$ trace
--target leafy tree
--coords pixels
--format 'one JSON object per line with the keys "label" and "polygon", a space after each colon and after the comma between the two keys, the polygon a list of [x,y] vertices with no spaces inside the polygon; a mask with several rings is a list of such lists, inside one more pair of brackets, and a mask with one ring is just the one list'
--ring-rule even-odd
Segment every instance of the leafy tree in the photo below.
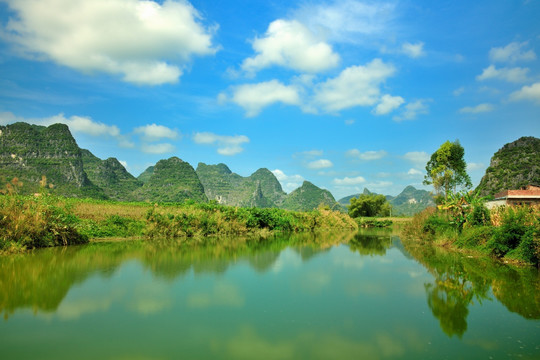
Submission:
{"label": "leafy tree", "polygon": [[455,191],[458,186],[462,186],[469,189],[472,185],[471,181],[466,171],[466,163],[464,159],[464,149],[460,144],[458,140],[451,142],[447,141],[441,145],[439,149],[431,155],[431,157],[426,166],[426,173],[423,184],[428,185],[433,184],[436,193],[445,197],[450,193]]}
{"label": "leafy tree", "polygon": [[386,199],[385,195],[367,194],[361,194],[358,198],[354,198],[350,199],[350,204],[348,207],[349,215],[354,218],[359,217],[387,216],[390,215],[391,206]]}

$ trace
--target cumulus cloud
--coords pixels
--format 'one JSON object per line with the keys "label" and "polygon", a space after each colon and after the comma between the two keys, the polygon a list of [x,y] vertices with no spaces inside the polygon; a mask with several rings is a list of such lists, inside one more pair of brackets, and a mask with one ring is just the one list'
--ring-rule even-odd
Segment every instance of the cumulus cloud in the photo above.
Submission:
{"label": "cumulus cloud", "polygon": [[135,133],[140,134],[148,141],[155,141],[164,138],[172,139],[176,139],[179,135],[178,131],[172,129],[162,125],[151,124],[135,128],[134,131]]}
{"label": "cumulus cloud", "polygon": [[320,169],[329,168],[333,166],[333,164],[330,160],[324,159],[320,159],[308,163],[307,166],[310,169]]}
{"label": "cumulus cloud", "polygon": [[400,96],[393,96],[386,94],[381,97],[380,102],[376,107],[373,112],[374,114],[379,115],[384,115],[389,113],[396,109],[406,101]]}
{"label": "cumulus cloud", "polygon": [[351,178],[349,177],[345,177],[341,179],[338,178],[334,178],[333,181],[334,184],[340,186],[348,186],[361,184],[366,182],[365,177],[364,179],[361,175],[356,177]]}
{"label": "cumulus cloud", "polygon": [[351,0],[335,0],[316,5],[311,3],[307,3],[299,8],[293,15],[299,19],[311,29],[324,34],[334,41],[357,43],[367,41],[374,38],[387,35],[389,28],[393,26],[392,24],[395,17],[395,3],[389,2],[371,2]]}
{"label": "cumulus cloud", "polygon": [[483,170],[485,169],[485,165],[482,163],[477,163],[469,162],[471,163],[467,163],[467,170],[470,171]]}
{"label": "cumulus cloud", "polygon": [[252,84],[246,84],[237,86],[232,89],[233,93],[230,99],[224,94],[220,94],[220,101],[229,100],[238,105],[244,108],[248,117],[253,117],[259,114],[263,108],[279,102],[290,105],[300,105],[301,102],[298,89],[294,86],[287,86],[277,80]]}
{"label": "cumulus cloud", "polygon": [[377,160],[382,158],[386,156],[387,152],[383,150],[375,151],[371,151],[361,152],[357,149],[351,149],[346,152],[346,155],[350,157],[356,158],[369,161],[372,160]]}
{"label": "cumulus cloud", "polygon": [[300,186],[304,180],[302,176],[297,174],[293,175],[286,175],[283,171],[279,169],[276,169],[271,171],[276,177],[281,184],[284,191],[288,193],[292,191]]}
{"label": "cumulus cloud", "polygon": [[494,65],[490,65],[490,66],[484,69],[482,73],[475,78],[479,81],[483,81],[491,79],[504,80],[504,81],[518,83],[527,81],[527,74],[530,70],[527,68],[523,68],[519,67],[509,68],[505,67],[497,69]]}
{"label": "cumulus cloud", "polygon": [[96,122],[89,117],[77,116],[65,117],[65,115],[61,113],[50,117],[42,118],[29,118],[19,117],[9,112],[0,113],[0,123],[6,124],[20,121],[21,122],[26,122],[38,125],[47,126],[58,123],[66,124],[73,133],[80,133],[93,136],[106,136],[117,137],[121,136],[119,128],[114,125],[107,125],[101,122]]}
{"label": "cumulus cloud", "polygon": [[160,143],[158,144],[142,144],[141,146],[141,150],[145,153],[154,154],[158,154],[171,153],[175,151],[175,146],[169,143]]}
{"label": "cumulus cloud", "polygon": [[352,66],[345,69],[337,76],[317,85],[315,89],[314,98],[315,104],[330,112],[336,112],[348,108],[358,106],[371,106],[377,103],[380,98],[380,85],[389,77],[395,73],[395,69],[392,65],[386,64],[379,59],[375,59],[364,66]]}
{"label": "cumulus cloud", "polygon": [[424,175],[423,174],[421,171],[414,168],[412,168],[408,170],[407,175],[414,176]]}
{"label": "cumulus cloud", "polygon": [[269,25],[268,29],[263,37],[254,39],[252,45],[257,55],[253,57],[245,59],[241,66],[243,70],[248,73],[252,74],[264,68],[276,65],[303,72],[315,73],[335,67],[339,62],[339,56],[332,49],[330,45],[317,38],[311,31],[298,21],[294,20],[291,21],[280,19],[274,21]]}
{"label": "cumulus cloud", "polygon": [[491,61],[496,62],[508,62],[527,61],[536,60],[536,55],[533,50],[523,50],[528,44],[528,42],[524,42],[520,43],[516,42],[513,42],[503,47],[496,47],[491,49],[489,53],[489,57]]}
{"label": "cumulus cloud", "polygon": [[247,143],[250,141],[248,137],[243,135],[228,136],[226,135],[219,135],[209,132],[199,132],[201,133],[196,133],[193,137],[194,142],[198,144],[208,145],[212,145],[217,146],[217,152],[222,155],[229,156],[236,155],[244,150],[241,144]]}
{"label": "cumulus cloud", "polygon": [[397,121],[408,120],[414,120],[419,115],[424,115],[429,113],[429,108],[427,104],[429,100],[421,99],[414,102],[406,104],[403,112],[398,116],[392,118]]}
{"label": "cumulus cloud", "polygon": [[453,91],[453,95],[455,96],[459,96],[461,95],[465,92],[465,88],[463,87],[459,87],[461,88],[458,88]]}
{"label": "cumulus cloud", "polygon": [[423,49],[424,45],[424,43],[423,42],[411,43],[407,42],[403,44],[401,49],[404,54],[412,58],[418,58],[425,55],[425,53]]}
{"label": "cumulus cloud", "polygon": [[467,113],[474,114],[486,112],[489,112],[494,110],[494,106],[491,104],[487,103],[483,103],[473,107],[464,107],[459,110],[460,113]]}
{"label": "cumulus cloud", "polygon": [[200,23],[201,17],[195,8],[186,1],[165,0],[162,4],[152,1],[128,0],[29,0],[25,1],[7,0],[9,6],[18,16],[10,19],[5,29],[5,37],[20,48],[27,55],[37,55],[41,58],[47,58],[57,63],[86,73],[99,72],[122,76],[124,81],[144,85],[157,85],[167,83],[176,83],[182,74],[183,69],[194,55],[209,55],[217,52],[211,41],[213,28],[206,28]]}
{"label": "cumulus cloud", "polygon": [[324,155],[322,150],[317,150],[313,149],[315,150],[304,151],[296,154],[306,157],[316,157]]}
{"label": "cumulus cloud", "polygon": [[423,151],[411,151],[413,152],[408,152],[402,157],[405,159],[411,162],[423,167],[428,162],[430,158],[429,154]]}
{"label": "cumulus cloud", "polygon": [[510,96],[510,100],[514,101],[527,100],[532,101],[540,105],[540,81],[529,86],[523,86],[520,90],[513,92]]}

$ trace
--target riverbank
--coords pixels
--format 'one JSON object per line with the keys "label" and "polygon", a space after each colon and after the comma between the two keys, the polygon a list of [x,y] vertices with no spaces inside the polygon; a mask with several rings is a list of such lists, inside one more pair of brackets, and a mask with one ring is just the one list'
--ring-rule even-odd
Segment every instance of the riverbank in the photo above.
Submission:
{"label": "riverbank", "polygon": [[354,220],[345,214],[322,207],[309,212],[298,212],[272,208],[241,208],[220,205],[216,203],[198,203],[190,202],[171,204],[130,203],[83,199],[64,198],[43,194],[36,196],[11,195],[0,196],[0,252],[5,253],[22,252],[31,248],[58,246],[86,243],[91,239],[121,238],[168,239],[175,238],[184,239],[223,235],[237,235],[266,234],[278,231],[287,232],[309,232],[339,230],[354,230],[359,227]]}
{"label": "riverbank", "polygon": [[456,216],[450,212],[433,208],[428,209],[416,215],[403,229],[404,242],[415,242],[422,245],[443,247],[454,251],[467,252],[475,256],[484,257],[489,256],[497,258],[507,263],[538,266],[540,258],[540,206],[520,206],[518,207],[500,207],[483,213],[481,218],[475,218],[473,211],[461,221],[456,221]]}

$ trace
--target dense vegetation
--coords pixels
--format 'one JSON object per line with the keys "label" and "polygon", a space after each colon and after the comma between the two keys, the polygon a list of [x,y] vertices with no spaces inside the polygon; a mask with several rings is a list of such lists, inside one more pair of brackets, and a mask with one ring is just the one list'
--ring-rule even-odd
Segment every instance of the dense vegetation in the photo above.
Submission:
{"label": "dense vegetation", "polygon": [[523,137],[513,142],[505,145],[495,153],[485,174],[477,188],[480,193],[485,196],[494,195],[501,191],[509,189],[519,189],[530,184],[535,184],[540,185],[540,139],[532,137]]}
{"label": "dense vegetation", "polygon": [[[0,252],[17,252],[29,248],[76,244],[88,242],[88,237],[80,233],[76,227],[76,220],[69,208],[58,202],[56,197],[49,195],[46,191],[42,191],[38,196],[23,196],[16,194],[23,185],[18,179],[14,178],[6,187],[0,196]],[[46,184],[45,177],[42,182],[43,189]]]}
{"label": "dense vegetation", "polygon": [[283,204],[283,208],[298,211],[308,211],[321,205],[327,206],[333,209],[340,209],[339,205],[335,200],[332,194],[327,190],[321,189],[308,181],[304,181],[301,187],[293,191],[288,195]]}
{"label": "dense vegetation", "polygon": [[322,207],[309,212],[296,212],[273,208],[244,208],[219,205],[215,202],[199,203],[189,200],[182,203],[174,203],[154,204],[142,202],[117,202],[104,200],[65,198],[49,195],[44,186],[39,194],[31,196],[16,194],[23,184],[15,178],[6,188],[0,196],[0,252],[15,252],[38,247],[75,244],[87,242],[89,238],[120,238],[139,237],[149,239],[176,238],[183,239],[195,239],[204,242],[203,238],[212,235],[232,235],[267,234],[273,231],[296,232],[306,232],[326,230],[346,230],[357,229],[357,225],[348,215]]}
{"label": "dense vegetation", "polygon": [[405,226],[405,234],[407,239],[421,242],[426,244],[430,243],[462,249],[474,250],[503,259],[538,265],[540,260],[540,207],[525,206],[513,207],[501,207],[490,211],[484,207],[481,201],[475,201],[470,194],[458,194],[449,199],[438,209],[430,208],[415,216],[411,222]]}
{"label": "dense vegetation", "polygon": [[[431,158],[426,167],[427,176],[440,194],[438,200],[439,204],[438,208],[431,208],[426,210],[414,217],[412,222],[405,229],[406,237],[425,243],[432,243],[464,249],[474,249],[507,260],[513,260],[524,263],[539,265],[540,259],[540,206],[504,206],[489,210],[484,205],[486,198],[481,196],[479,192],[455,192],[455,187],[461,185],[469,188],[469,178],[465,171],[463,158],[464,152],[461,147],[452,155],[451,149],[452,143],[445,142],[441,147]],[[505,145],[504,149],[514,149],[523,143],[530,144],[532,138],[523,138],[514,143]],[[460,145],[457,141],[453,144]]]}

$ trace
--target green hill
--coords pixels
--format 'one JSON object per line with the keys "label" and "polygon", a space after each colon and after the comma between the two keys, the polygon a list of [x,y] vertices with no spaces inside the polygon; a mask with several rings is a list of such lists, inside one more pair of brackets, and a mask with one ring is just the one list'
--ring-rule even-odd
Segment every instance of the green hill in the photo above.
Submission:
{"label": "green hill", "polygon": [[302,186],[291,192],[286,198],[282,206],[284,209],[299,211],[307,211],[315,209],[320,205],[326,205],[333,209],[340,207],[338,203],[335,200],[332,194],[327,190],[321,189],[308,181],[304,181]]}
{"label": "green hill", "polygon": [[89,150],[81,149],[84,170],[92,183],[100,187],[110,199],[122,201],[128,201],[133,199],[132,193],[137,189],[143,185],[143,184],[127,171],[121,163],[115,158],[110,158],[102,160],[93,155]]}
{"label": "green hill", "polygon": [[48,183],[54,186],[50,191],[57,194],[73,197],[85,197],[106,198],[104,191],[90,181],[84,169],[81,151],[67,126],[63,124],[55,124],[47,127],[18,122],[5,126],[0,126],[0,180],[3,184],[16,177],[24,183],[23,192],[30,193],[38,191],[40,181],[43,175],[47,177]]}
{"label": "green hill", "polygon": [[259,207],[279,207],[283,202],[286,195],[283,191],[279,182],[271,172],[267,169],[260,169],[248,177],[243,177],[231,171],[225,164],[209,165],[203,163],[199,163],[196,171],[203,186],[207,197],[211,200],[215,200],[221,204],[234,206]]}
{"label": "green hill", "polygon": [[199,202],[203,202],[207,201],[203,186],[200,181],[194,169],[189,163],[185,162],[177,157],[172,157],[166,160],[160,160],[154,167],[151,175],[141,188],[136,189],[133,193],[134,198],[141,201],[164,202],[180,202],[189,199]]}
{"label": "green hill", "polygon": [[477,188],[483,196],[494,195],[501,191],[509,189],[519,189],[529,184],[540,184],[540,139],[533,137],[523,137],[513,142],[505,145],[495,153],[491,159],[490,165]]}

